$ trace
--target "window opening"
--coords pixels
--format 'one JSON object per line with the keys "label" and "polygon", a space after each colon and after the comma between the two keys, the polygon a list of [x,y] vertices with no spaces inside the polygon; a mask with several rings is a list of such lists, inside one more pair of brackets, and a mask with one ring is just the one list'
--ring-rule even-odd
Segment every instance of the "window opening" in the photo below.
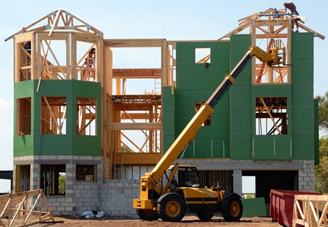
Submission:
{"label": "window opening", "polygon": [[19,176],[18,182],[20,182],[17,184],[20,192],[27,191],[31,190],[30,189],[30,165],[19,165],[21,166],[16,166]]}
{"label": "window opening", "polygon": [[76,62],[77,68],[77,72],[76,70],[77,78],[78,80],[89,81],[96,81],[96,45],[91,43],[83,42],[78,41],[80,42],[77,42],[77,64]]}
{"label": "window opening", "polygon": [[66,134],[66,117],[67,113],[66,104],[66,97],[41,97],[41,134]]}
{"label": "window opening", "polygon": [[97,104],[97,99],[93,98],[77,98],[77,134],[80,135],[96,136],[97,127],[96,120],[97,111],[97,107],[96,102]]}
{"label": "window opening", "polygon": [[195,48],[195,63],[199,64],[204,63],[211,63],[211,48]]}
{"label": "window opening", "polygon": [[242,176],[242,192],[245,199],[255,198],[256,196],[256,176]]}
{"label": "window opening", "polygon": [[22,81],[31,80],[31,50],[32,50],[30,41],[26,41],[28,42],[19,43],[18,46],[18,55],[19,53],[18,59],[19,59],[18,63],[19,71],[19,81]]}
{"label": "window opening", "polygon": [[256,135],[282,135],[287,134],[287,127],[288,123],[287,116],[288,116],[287,111],[287,97],[257,97],[256,100],[256,105],[255,109],[256,115]]}
{"label": "window opening", "polygon": [[31,133],[31,98],[20,98],[22,99],[17,99],[17,129],[16,134],[19,135],[30,135]]}
{"label": "window opening", "polygon": [[87,181],[93,181],[97,179],[96,176],[96,165],[76,165],[76,180]]}
{"label": "window opening", "polygon": [[64,165],[41,165],[41,178],[40,176],[41,182],[41,187],[46,195],[65,195],[66,187],[66,166]]}
{"label": "window opening", "polygon": [[[257,84],[265,84],[272,83],[270,84],[289,83],[288,66],[283,66],[283,65],[275,67],[270,67],[265,63],[261,62],[259,59],[255,58],[254,60],[255,64],[255,68],[254,83]],[[283,49],[287,50],[286,49],[285,43],[288,41],[285,39],[275,39],[271,38],[273,39],[267,39],[267,42],[261,42],[264,40],[262,39],[257,40],[257,46],[258,46],[265,50],[269,50],[271,48],[278,48],[279,50],[279,57],[284,58],[286,62],[289,62],[288,58],[288,54],[283,53]]]}
{"label": "window opening", "polygon": [[41,51],[40,49],[41,55],[41,69],[42,79],[51,79],[49,80],[56,79],[61,80],[66,79],[70,79],[69,76],[71,72],[69,67],[67,67],[68,61],[66,52],[67,50],[67,44],[66,40],[50,40],[44,39],[46,40],[41,40],[40,45],[41,43]]}

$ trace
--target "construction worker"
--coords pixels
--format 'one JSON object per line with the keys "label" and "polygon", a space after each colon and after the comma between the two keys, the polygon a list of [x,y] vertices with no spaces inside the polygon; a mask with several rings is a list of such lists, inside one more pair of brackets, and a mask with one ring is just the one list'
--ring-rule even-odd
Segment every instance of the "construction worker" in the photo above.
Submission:
{"label": "construction worker", "polygon": [[[296,28],[296,32],[298,32],[298,27],[299,29],[298,21],[301,19],[297,18],[298,14],[299,15],[296,9],[296,6],[291,2],[289,3],[285,2],[284,5],[286,13],[288,8],[288,10],[289,10],[292,15],[292,16],[294,19],[292,21],[292,28],[294,31],[294,25],[295,23],[297,30]],[[295,17],[296,16],[296,19]]]}
{"label": "construction worker", "polygon": [[95,67],[95,48],[92,48],[89,52],[86,58],[85,59],[84,66],[87,68],[84,71],[82,80],[86,80],[91,79],[88,77],[92,76],[90,77],[94,76],[94,71],[95,70],[91,69]]}

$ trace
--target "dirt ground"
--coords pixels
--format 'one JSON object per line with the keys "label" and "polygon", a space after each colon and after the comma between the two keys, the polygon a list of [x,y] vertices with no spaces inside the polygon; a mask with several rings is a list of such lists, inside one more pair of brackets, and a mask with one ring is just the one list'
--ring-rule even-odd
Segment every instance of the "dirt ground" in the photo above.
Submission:
{"label": "dirt ground", "polygon": [[200,222],[198,218],[193,216],[186,216],[181,222],[177,223],[164,222],[160,220],[156,221],[129,220],[125,219],[121,220],[111,220],[107,219],[103,220],[90,220],[74,219],[59,217],[55,218],[56,223],[40,224],[36,224],[32,227],[44,227],[48,226],[55,227],[110,227],[173,227],[194,227],[207,226],[211,227],[218,226],[222,226],[255,227],[281,227],[281,225],[276,222],[272,222],[271,218],[265,217],[243,218],[238,222],[224,222],[222,217],[215,217],[209,222]]}

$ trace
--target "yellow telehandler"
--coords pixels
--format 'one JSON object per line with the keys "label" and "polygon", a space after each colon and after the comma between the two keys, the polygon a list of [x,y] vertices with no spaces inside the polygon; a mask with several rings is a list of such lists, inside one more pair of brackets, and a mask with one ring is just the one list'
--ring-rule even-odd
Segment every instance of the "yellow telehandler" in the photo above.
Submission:
{"label": "yellow telehandler", "polygon": [[196,134],[206,120],[212,113],[215,106],[235,81],[237,77],[251,60],[254,56],[270,67],[278,67],[285,64],[285,49],[282,47],[275,47],[271,48],[266,52],[256,46],[251,46],[243,57],[231,72],[227,75],[209,98],[201,107],[166,152],[151,172],[147,172],[141,177],[140,186],[140,199],[133,199],[133,206],[136,210],[139,217],[143,220],[156,220],[160,218],[164,221],[179,222],[184,217],[185,213],[194,213],[203,221],[209,220],[213,217],[214,213],[220,212],[225,220],[230,222],[239,221],[242,215],[243,209],[241,198],[237,193],[230,192],[228,193],[219,188],[207,187],[201,184],[196,167],[195,166],[179,165],[181,159],[188,145],[196,136]]}

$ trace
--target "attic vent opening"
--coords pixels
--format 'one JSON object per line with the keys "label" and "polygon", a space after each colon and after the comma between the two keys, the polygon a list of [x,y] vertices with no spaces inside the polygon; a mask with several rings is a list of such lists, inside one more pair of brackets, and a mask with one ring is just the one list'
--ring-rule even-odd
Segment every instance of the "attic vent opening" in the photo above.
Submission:
{"label": "attic vent opening", "polygon": [[211,63],[211,48],[195,48],[195,63],[198,64],[207,63]]}

